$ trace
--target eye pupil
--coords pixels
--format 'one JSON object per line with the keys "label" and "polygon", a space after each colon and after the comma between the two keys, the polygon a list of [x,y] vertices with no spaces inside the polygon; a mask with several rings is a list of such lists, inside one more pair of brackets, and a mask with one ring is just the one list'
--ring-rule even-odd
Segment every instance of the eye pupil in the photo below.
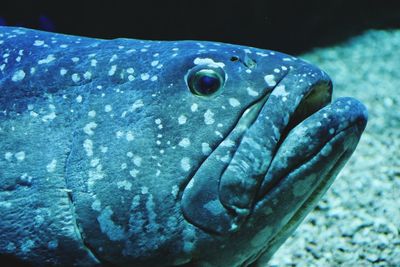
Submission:
{"label": "eye pupil", "polygon": [[198,90],[202,92],[201,93],[205,94],[209,94],[214,92],[215,90],[219,88],[220,84],[219,79],[206,75],[205,75],[201,77],[200,78],[198,82]]}

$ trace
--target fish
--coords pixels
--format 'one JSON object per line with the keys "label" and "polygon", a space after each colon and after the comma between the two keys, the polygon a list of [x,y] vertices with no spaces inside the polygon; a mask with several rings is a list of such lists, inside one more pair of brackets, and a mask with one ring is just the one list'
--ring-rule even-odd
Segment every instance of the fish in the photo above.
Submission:
{"label": "fish", "polygon": [[46,32],[24,28],[0,27],[0,218],[0,258],[34,266],[135,266],[139,267],[196,266],[263,266],[315,206],[356,148],[367,122],[367,109],[362,103],[351,97],[332,99],[332,82],[325,72],[303,60],[278,52],[250,47],[209,41],[166,41],[123,39],[106,40]]}

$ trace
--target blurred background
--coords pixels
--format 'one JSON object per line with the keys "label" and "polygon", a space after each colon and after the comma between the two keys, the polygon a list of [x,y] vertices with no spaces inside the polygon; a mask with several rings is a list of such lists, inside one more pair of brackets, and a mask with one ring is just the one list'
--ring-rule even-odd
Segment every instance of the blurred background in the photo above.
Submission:
{"label": "blurred background", "polygon": [[188,39],[213,40],[253,46],[297,54],[315,46],[322,46],[336,42],[369,28],[396,28],[400,26],[400,2],[396,0],[337,0],[329,1],[311,0],[297,1],[293,0],[281,1],[274,0],[218,1],[204,0],[200,1],[178,0],[158,1],[160,0],[130,1],[115,0],[111,1],[65,1],[43,0],[0,0],[0,25],[19,26],[57,32],[101,38],[110,38],[125,37],[141,39],[176,40]]}

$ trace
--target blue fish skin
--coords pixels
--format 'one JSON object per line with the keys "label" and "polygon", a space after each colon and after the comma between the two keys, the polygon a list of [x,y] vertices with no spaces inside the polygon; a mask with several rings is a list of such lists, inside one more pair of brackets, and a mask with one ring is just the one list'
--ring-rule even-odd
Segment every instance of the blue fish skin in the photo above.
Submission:
{"label": "blue fish skin", "polygon": [[97,266],[104,265],[149,267],[187,266],[262,266],[295,229],[328,188],[355,148],[366,124],[367,114],[365,107],[353,98],[340,98],[331,103],[331,81],[325,73],[308,63],[281,53],[237,45],[200,41],[147,41],[127,39],[104,40],[50,33],[21,28],[0,27],[0,218],[0,256],[9,256],[35,266]]}

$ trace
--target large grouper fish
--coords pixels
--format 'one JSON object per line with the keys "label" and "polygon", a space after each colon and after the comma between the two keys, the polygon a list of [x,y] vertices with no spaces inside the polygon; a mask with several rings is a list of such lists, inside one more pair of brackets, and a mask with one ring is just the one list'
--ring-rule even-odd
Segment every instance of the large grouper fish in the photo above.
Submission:
{"label": "large grouper fish", "polygon": [[301,60],[281,53],[236,45],[201,41],[147,41],[127,39],[104,40],[56,34],[21,28],[0,27],[0,260],[11,259],[36,266],[125,266],[148,267],[187,266],[262,266],[291,234],[328,188],[356,147],[367,121],[366,107],[353,98],[339,98],[331,103],[332,83],[323,71]]}

